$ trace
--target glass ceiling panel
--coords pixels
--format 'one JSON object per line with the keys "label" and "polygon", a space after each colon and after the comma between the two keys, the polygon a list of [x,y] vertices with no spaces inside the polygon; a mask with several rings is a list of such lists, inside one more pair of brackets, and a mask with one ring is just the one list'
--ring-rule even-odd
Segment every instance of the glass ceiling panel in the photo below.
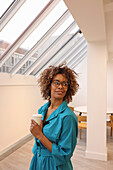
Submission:
{"label": "glass ceiling panel", "polygon": [[[17,60],[16,58],[16,60],[10,68],[9,71],[9,73],[12,69],[28,52],[42,37],[56,22],[64,13],[67,9],[67,8],[63,1],[60,1],[58,4],[50,13],[41,23],[33,32],[16,51],[16,53],[20,53],[21,58],[20,56]],[[47,49],[50,44],[50,42],[52,43],[53,42],[58,38],[58,34],[57,36],[54,36],[50,37],[51,41],[48,42],[47,40],[46,46],[44,43],[44,47],[42,44],[42,47],[38,49],[38,51],[31,57],[33,58],[29,60],[31,61],[29,62],[30,61],[26,62],[30,64],[25,64],[27,68],[28,67],[35,62],[36,59]],[[71,15],[68,20],[62,24],[64,27],[65,28],[61,28],[61,33],[72,23],[74,19],[73,19]],[[8,59],[11,60],[12,56]],[[12,55],[15,56],[15,53]],[[25,66],[23,67],[25,68]],[[23,70],[25,71],[25,69]]]}
{"label": "glass ceiling panel", "polygon": [[[67,34],[64,38],[63,37],[61,41],[59,41],[59,44],[52,49],[50,50],[49,55],[46,60],[45,58],[42,63],[41,61],[40,67],[39,65],[35,70],[34,71],[34,72],[30,73],[34,75],[35,75],[35,71],[36,73],[38,69],[39,71],[41,68],[42,66],[43,68],[43,64],[44,65],[53,58],[54,55],[55,57],[56,52],[57,54],[59,50],[69,41],[71,37],[73,37],[72,33],[71,35]],[[41,58],[45,56],[43,54],[45,53],[46,56],[47,51],[45,51],[41,56]],[[47,43],[49,44],[51,40],[51,38]],[[57,58],[53,59],[56,60],[56,59]],[[39,60],[40,62],[40,59]]]}
{"label": "glass ceiling panel", "polygon": [[48,0],[43,0],[45,1],[39,0],[26,0],[25,2],[15,15],[14,15],[10,21],[4,28],[0,33],[0,43],[1,41],[3,45],[4,43],[5,49],[5,50],[7,49],[9,45],[13,43],[26,28],[40,12],[47,4],[50,1]]}
{"label": "glass ceiling panel", "polygon": [[[42,37],[56,22],[63,14],[67,9],[67,8],[64,2],[62,1],[64,0],[61,0],[55,8],[54,6],[54,8],[41,23],[32,33],[24,42],[13,54],[8,60],[11,61],[12,56],[15,56],[15,53],[20,54],[21,57],[20,57],[10,66],[9,71],[10,72],[15,65],[22,59],[29,50],[31,50],[31,49]],[[35,56],[33,60],[32,61],[35,61],[37,59],[38,55],[39,52],[37,52],[32,56]],[[72,21],[73,21],[72,17],[70,17],[70,22],[68,19],[67,28]],[[7,43],[5,43],[5,47],[6,45],[7,44],[7,48],[8,47],[8,43]],[[1,50],[1,54],[3,53],[2,51],[4,50]],[[54,39],[57,38],[56,36]],[[29,62],[31,63],[33,62]]]}
{"label": "glass ceiling panel", "polygon": [[[49,48],[50,42],[52,44],[62,33],[66,30],[73,21],[73,19],[71,15],[65,22],[61,24],[61,25],[54,34],[50,37],[51,41],[49,41],[45,42],[43,46],[42,45],[41,50],[40,55],[41,54],[45,51],[45,46],[47,50],[48,46]],[[37,54],[40,50],[41,49],[38,49]],[[70,35],[69,34],[69,36],[70,36]]]}
{"label": "glass ceiling panel", "polygon": [[0,18],[1,18],[3,14],[12,3],[14,0],[1,0],[0,3]]}
{"label": "glass ceiling panel", "polygon": [[[23,70],[21,69],[19,70],[22,70],[17,73],[21,73],[19,72],[24,73],[33,63],[34,62],[38,59],[41,58],[43,58],[41,57],[45,54],[44,53],[46,54],[46,52],[54,42],[54,46],[55,44],[55,43],[58,38],[61,34],[62,33],[67,29],[72,22],[73,21],[72,17],[69,17],[69,19],[67,19],[62,25],[64,25],[66,26],[65,27],[64,26],[62,30],[62,26],[61,28],[60,26],[61,32],[60,34],[55,34],[58,36],[54,36],[52,35],[38,50],[36,54],[35,52],[35,58],[33,58],[33,56],[29,59],[33,61],[32,62],[29,66],[28,64],[26,67],[25,66]],[[62,43],[59,41],[60,46],[59,46],[57,50],[57,47],[54,49],[52,53],[54,52],[54,54],[56,49],[56,53],[59,49],[60,47],[61,49],[61,46],[65,44],[70,38],[71,36],[72,38],[73,34],[70,34],[66,35],[66,39],[65,37]],[[74,28],[75,32],[73,30],[74,34],[76,31],[76,27]],[[68,24],[65,25],[65,22]],[[37,57],[36,55],[37,53]],[[49,55],[51,55],[50,53]],[[68,20],[68,23],[67,21]]]}
{"label": "glass ceiling panel", "polygon": [[54,53],[50,60],[45,63],[41,69],[38,68],[38,67],[30,74],[33,75],[37,75],[35,74],[40,73],[40,71],[42,71],[46,68],[51,65],[56,65],[56,63],[58,63],[62,64],[58,61],[62,61],[60,60],[62,59],[64,55],[66,55],[69,50],[71,50],[72,47],[76,45],[77,41],[80,41],[78,40],[82,37],[81,36],[78,32],[78,34],[76,34],[72,36],[70,37],[72,38],[67,39],[69,40],[65,42],[64,40],[64,45],[63,43],[60,49],[59,47],[59,50],[55,53],[54,51]]}
{"label": "glass ceiling panel", "polygon": [[[16,14],[2,31],[0,34],[0,55],[7,49],[9,45],[13,43],[17,38],[32,21],[50,0],[46,0],[42,2],[41,0],[32,0],[34,1],[27,0],[20,9],[17,13],[19,14],[17,16]],[[58,4],[42,22],[24,42],[13,54],[5,63],[0,70],[0,72],[7,72],[9,73],[12,69],[33,47],[42,37],[55,23],[67,9],[63,0],[61,0]],[[76,26],[61,42],[59,40],[59,46],[51,50],[49,58],[45,59],[41,64],[40,67],[35,68],[35,69],[29,74],[34,75],[44,67],[48,62],[54,64],[55,64],[55,61],[59,61],[68,50],[79,40],[81,36],[80,34],[74,35],[80,27]],[[48,39],[37,51],[22,67],[17,73],[20,74],[24,74],[30,66],[42,57],[46,53],[49,48],[57,39],[69,26],[74,20],[72,16],[70,16],[66,21],[62,23],[60,27],[53,33],[51,37],[48,38]],[[14,28],[10,28],[13,24]],[[24,10],[27,8],[29,10]],[[19,19],[19,15],[20,17],[22,19]],[[16,20],[13,19],[15,18]],[[11,31],[6,31],[9,30]],[[13,34],[14,31],[14,36]]]}
{"label": "glass ceiling panel", "polygon": [[65,62],[66,61],[67,63],[67,59],[68,59],[70,55],[70,51],[72,53],[76,48],[77,44],[81,41],[82,35],[79,33],[78,33],[74,35],[70,42],[66,44],[64,48],[63,47],[61,51],[59,51],[59,53],[54,57],[57,58],[53,61],[52,62],[53,65],[59,65],[59,62],[60,64]]}
{"label": "glass ceiling panel", "polygon": [[38,27],[38,28],[33,31],[33,32],[20,47],[21,48],[27,49],[26,50],[26,51],[30,50],[41,38],[52,26],[52,25],[56,23],[56,22],[62,15],[67,9],[67,8],[63,1],[61,0],[58,4],[50,13],[42,22]]}
{"label": "glass ceiling panel", "polygon": [[[38,54],[38,58],[36,60],[34,58],[34,62],[33,61],[31,65],[38,60],[40,61],[41,58],[45,56],[43,55],[47,55],[45,54],[47,53],[49,49],[52,44],[52,41],[53,43],[55,38],[56,40],[56,36],[54,39],[54,37],[50,37],[46,43],[42,46],[41,47],[38,52],[40,52]],[[71,37],[73,36],[71,35],[69,36],[68,34],[63,40],[61,43],[59,40],[59,45],[53,49],[51,50],[50,51],[49,55],[46,60],[44,59],[40,66],[40,69],[43,65],[43,63],[44,65],[47,59],[48,61],[48,58],[52,57],[54,53],[55,54],[70,38]],[[29,64],[29,66],[23,69],[22,67],[18,73],[23,73],[24,75],[24,73],[30,66]],[[29,59],[32,60],[33,60],[33,56]],[[35,70],[39,69],[39,67],[36,69]]]}

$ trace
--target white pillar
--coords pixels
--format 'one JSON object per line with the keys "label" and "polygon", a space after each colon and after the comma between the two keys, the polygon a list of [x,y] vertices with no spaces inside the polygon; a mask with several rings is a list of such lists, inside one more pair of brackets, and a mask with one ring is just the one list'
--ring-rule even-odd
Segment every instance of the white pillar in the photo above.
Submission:
{"label": "white pillar", "polygon": [[87,137],[86,156],[88,158],[100,160],[107,160],[106,140],[106,121],[107,101],[107,54],[106,43],[102,41],[98,42],[89,42],[88,45],[88,53],[87,60],[88,66],[87,70],[88,74],[87,81],[87,112],[88,116],[87,133]]}

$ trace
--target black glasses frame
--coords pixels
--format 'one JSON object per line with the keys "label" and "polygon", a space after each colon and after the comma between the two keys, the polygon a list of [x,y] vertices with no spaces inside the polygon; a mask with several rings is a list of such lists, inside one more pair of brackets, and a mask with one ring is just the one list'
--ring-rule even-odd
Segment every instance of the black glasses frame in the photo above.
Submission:
{"label": "black glasses frame", "polygon": [[56,80],[53,80],[52,82],[55,87],[59,87],[61,84],[63,88],[67,88],[69,84],[68,82],[63,82],[65,81],[61,82]]}

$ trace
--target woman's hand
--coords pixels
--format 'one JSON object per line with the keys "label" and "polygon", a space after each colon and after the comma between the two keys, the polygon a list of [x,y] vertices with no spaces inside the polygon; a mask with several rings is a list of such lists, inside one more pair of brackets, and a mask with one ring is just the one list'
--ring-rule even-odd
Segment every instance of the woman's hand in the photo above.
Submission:
{"label": "woman's hand", "polygon": [[41,121],[41,125],[40,126],[33,120],[31,120],[30,132],[34,135],[33,136],[40,140],[41,143],[51,152],[52,152],[52,143],[42,132],[43,125],[43,121]]}
{"label": "woman's hand", "polygon": [[42,135],[43,133],[42,134],[42,129],[32,118],[30,128],[30,132],[31,132],[33,136],[39,139]]}

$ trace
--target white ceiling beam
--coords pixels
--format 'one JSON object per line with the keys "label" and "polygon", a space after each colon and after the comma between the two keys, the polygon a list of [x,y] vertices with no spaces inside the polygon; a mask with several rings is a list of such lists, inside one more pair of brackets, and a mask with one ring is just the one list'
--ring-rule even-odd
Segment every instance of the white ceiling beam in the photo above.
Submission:
{"label": "white ceiling beam", "polygon": [[[25,73],[26,77],[27,76],[37,67],[41,68],[42,63],[48,59],[49,60],[51,58],[50,53],[53,49],[54,50],[55,47],[56,49],[62,39],[64,41],[65,38],[67,34],[68,34],[76,27],[76,23],[74,21],[61,35],[57,38],[58,39],[54,41],[50,46],[40,57],[40,59],[38,59],[34,62],[30,68],[28,68],[28,69]],[[37,74],[36,75],[37,77]]]}
{"label": "white ceiling beam", "polygon": [[10,20],[23,4],[26,0],[17,0],[12,3],[12,4],[5,12],[1,17],[0,22],[0,32]]}
{"label": "white ceiling beam", "polygon": [[48,39],[60,26],[70,15],[69,11],[67,10],[57,21],[49,30],[48,32],[47,30],[47,34],[46,32],[43,37],[39,40],[29,52],[19,61],[19,64],[18,62],[11,71],[10,73],[12,77],[13,76],[14,76],[19,69],[29,60],[29,57],[30,59],[32,55],[33,57],[33,53],[34,55],[36,51],[37,53],[37,51]]}
{"label": "white ceiling beam", "polygon": [[50,0],[50,1],[37,16],[31,23],[24,31],[16,40],[10,47],[9,45],[9,48],[5,51],[1,57],[0,66],[1,67],[9,58],[15,51],[27,38],[37,27],[53,9],[60,1],[61,0]]}

